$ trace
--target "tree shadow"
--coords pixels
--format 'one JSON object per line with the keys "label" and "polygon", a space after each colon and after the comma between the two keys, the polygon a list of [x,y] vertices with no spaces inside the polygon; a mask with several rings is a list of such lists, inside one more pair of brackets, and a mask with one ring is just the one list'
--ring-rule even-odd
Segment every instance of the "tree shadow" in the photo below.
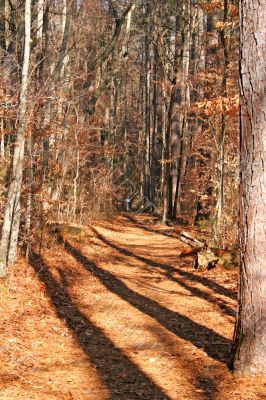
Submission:
{"label": "tree shadow", "polygon": [[85,269],[97,277],[108,290],[114,293],[134,307],[154,319],[171,332],[180,338],[191,343],[198,348],[201,349],[213,359],[226,363],[231,347],[231,341],[225,338],[211,329],[204,326],[193,321],[187,317],[177,312],[173,312],[162,305],[151,299],[133,291],[114,275],[108,271],[100,268],[86,257],[69,243],[65,240],[64,244],[66,249],[79,263],[83,265]]}
{"label": "tree shadow", "polygon": [[[198,288],[188,285],[186,282],[172,275],[177,273],[186,279],[200,283],[204,280],[204,283],[206,278],[198,277],[191,273],[183,271],[175,267],[165,264],[160,263],[142,256],[137,255],[132,252],[109,241],[94,228],[92,229],[95,234],[102,242],[118,251],[120,253],[128,257],[132,257],[144,263],[153,267],[159,268],[166,272],[167,278],[177,283],[183,287],[187,290],[192,294],[209,302],[219,307],[222,312],[232,317],[235,317],[236,312],[221,299],[214,297],[210,294]],[[207,286],[213,290],[218,284],[214,283],[210,285],[209,281]],[[223,287],[220,287],[223,295]]]}
{"label": "tree shadow", "polygon": [[[172,227],[168,227],[168,229],[164,229],[160,228],[159,229],[155,229],[149,226],[145,225],[141,223],[135,218],[129,215],[124,215],[124,217],[138,227],[148,232],[161,235],[168,237],[170,237],[176,239],[181,240],[179,234],[174,234],[173,229],[170,228]],[[175,231],[177,230],[175,226]],[[158,221],[159,223],[159,218]]]}
{"label": "tree shadow", "polygon": [[[234,300],[237,300],[237,294],[234,292],[205,277],[198,276],[188,272],[180,270],[181,269],[171,267],[164,264],[167,268],[171,268],[173,269],[181,275],[193,281],[196,281],[222,295],[226,296]],[[125,215],[125,218],[129,219],[132,222],[140,228],[146,231],[152,232],[157,234],[158,235],[162,235],[174,238],[180,240],[178,236],[174,235],[170,235],[166,233],[156,230],[155,230],[144,225],[139,223],[135,218],[131,217],[132,216]],[[150,260],[153,264],[155,267],[157,263],[158,267],[160,264],[154,261]],[[144,256],[142,258],[145,260]]]}
{"label": "tree shadow", "polygon": [[68,289],[68,283],[64,272],[58,268],[60,279],[59,284],[40,256],[33,252],[32,253],[29,260],[36,273],[40,280],[44,283],[47,293],[51,299],[59,318],[63,320],[72,331],[78,343],[88,357],[95,366],[102,380],[106,387],[110,392],[109,400],[115,400],[119,399],[128,400],[133,400],[141,398],[160,400],[170,400],[168,396],[163,393],[162,389],[158,386],[126,356],[122,350],[118,348],[107,338],[102,330],[94,325],[79,309],[70,296]]}
{"label": "tree shadow", "polygon": [[[195,296],[209,302],[209,303],[213,304],[219,308],[222,312],[222,313],[227,315],[231,317],[235,317],[236,314],[235,311],[222,300],[218,298],[214,297],[210,294],[198,288],[188,285],[187,283],[180,279],[172,276],[167,275],[168,279],[169,278],[176,283],[184,288],[191,293],[191,295]],[[152,285],[147,284],[147,288],[151,288],[152,290]],[[173,293],[174,295],[174,291],[168,291],[169,293]],[[144,284],[141,285],[144,286]]]}
{"label": "tree shadow", "polygon": [[206,372],[203,367],[199,372],[198,364],[193,362],[193,355],[188,349],[184,348],[176,348],[176,343],[166,335],[157,328],[146,326],[146,330],[148,330],[154,337],[156,345],[155,349],[160,354],[160,350],[164,352],[165,351],[175,356],[175,360],[173,362],[173,366],[177,361],[179,369],[181,365],[182,371],[188,371],[185,375],[189,382],[189,383],[194,385],[195,389],[199,389],[203,393],[205,398],[209,400],[215,400],[217,396],[218,392],[218,383],[220,380],[209,370]]}
{"label": "tree shadow", "polygon": [[205,398],[209,400],[215,400],[217,397],[217,385],[214,379],[213,379],[209,376],[203,374],[199,372],[196,377],[196,382],[197,380],[196,387],[203,391]]}

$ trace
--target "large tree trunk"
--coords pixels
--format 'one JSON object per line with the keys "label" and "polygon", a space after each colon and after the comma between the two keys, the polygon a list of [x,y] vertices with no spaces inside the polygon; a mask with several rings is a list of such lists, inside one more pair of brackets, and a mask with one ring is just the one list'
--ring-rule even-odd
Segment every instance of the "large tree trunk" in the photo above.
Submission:
{"label": "large tree trunk", "polygon": [[233,349],[233,367],[236,373],[242,375],[266,375],[266,259],[265,255],[266,243],[266,127],[266,43],[265,39],[266,29],[266,0],[242,0],[240,4],[241,14],[241,93],[242,97],[241,112],[241,190],[240,213],[241,251],[241,272],[239,310],[235,333],[235,345]]}
{"label": "large tree trunk", "polygon": [[6,267],[15,262],[16,258],[17,244],[19,231],[20,213],[20,200],[22,184],[25,137],[26,116],[27,106],[28,76],[29,70],[30,53],[31,31],[31,0],[25,0],[25,31],[24,54],[22,70],[22,79],[20,96],[19,100],[18,127],[16,143],[13,160],[12,171],[12,178],[8,194],[7,205],[6,204],[0,247],[0,277],[4,277],[6,273]]}

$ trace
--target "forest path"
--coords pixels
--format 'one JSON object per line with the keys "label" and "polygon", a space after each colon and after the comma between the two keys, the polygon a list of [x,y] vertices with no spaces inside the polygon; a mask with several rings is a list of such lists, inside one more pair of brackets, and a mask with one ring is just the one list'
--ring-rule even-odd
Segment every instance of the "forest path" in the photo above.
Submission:
{"label": "forest path", "polygon": [[147,217],[123,214],[108,221],[97,222],[83,231],[75,228],[63,230],[60,241],[51,240],[50,248],[43,251],[41,256],[33,253],[28,267],[22,262],[10,272],[7,301],[2,313],[1,339],[5,338],[1,356],[2,362],[0,390],[0,400],[25,399],[78,399],[101,400],[114,399],[133,400],[137,399],[152,400],[254,399],[264,398],[264,382],[253,380],[249,381],[233,378],[225,365],[230,350],[236,303],[236,272],[215,269],[211,271],[193,271],[191,259],[180,257],[182,245],[171,228],[163,230]]}

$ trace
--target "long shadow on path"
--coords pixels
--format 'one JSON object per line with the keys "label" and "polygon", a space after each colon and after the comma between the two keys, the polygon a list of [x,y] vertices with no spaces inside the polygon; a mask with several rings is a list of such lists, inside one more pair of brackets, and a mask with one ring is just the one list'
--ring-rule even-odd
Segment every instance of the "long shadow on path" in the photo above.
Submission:
{"label": "long shadow on path", "polygon": [[175,234],[173,229],[155,229],[150,226],[149,226],[146,224],[141,223],[135,218],[129,215],[124,214],[126,215],[123,216],[135,225],[148,232],[165,236],[180,240],[180,235],[179,237],[178,233]]}
{"label": "long shadow on path", "polygon": [[[101,329],[97,327],[81,312],[76,304],[72,301],[67,288],[67,280],[63,271],[58,269],[61,279],[59,284],[45,264],[43,259],[35,253],[31,253],[30,262],[39,278],[45,285],[46,290],[53,303],[59,318],[65,321],[68,326],[72,331],[77,341],[90,360],[96,367],[99,375],[106,388],[109,389],[110,395],[108,399],[115,400],[119,399],[128,400],[144,399],[163,400],[170,400],[168,396],[143,372],[129,358],[106,337]],[[88,399],[101,399],[92,393],[88,391]]]}
{"label": "long shadow on path", "polygon": [[[183,271],[177,268],[174,268],[175,271],[179,273],[181,275],[193,281],[196,281],[222,295],[226,296],[234,300],[236,300],[238,295],[234,292],[205,277],[202,277],[189,272]],[[163,235],[168,237],[172,237],[178,240],[179,240],[178,236],[173,235],[173,236],[170,235],[154,229],[150,228],[143,224],[139,223],[136,219],[132,217],[127,215],[126,217],[129,221],[133,223],[138,227],[145,231],[152,232],[158,235]],[[159,263],[153,262],[154,265],[160,266],[160,264]],[[173,269],[172,267],[165,265],[163,265],[167,268]],[[144,256],[142,260],[145,260]],[[162,263],[161,266],[163,266]]]}
{"label": "long shadow on path", "polygon": [[[175,268],[169,265],[160,263],[142,256],[140,256],[108,240],[102,235],[94,228],[91,228],[97,237],[99,239],[104,243],[110,247],[114,248],[118,252],[123,255],[128,257],[132,257],[144,263],[153,267],[161,269],[166,272],[166,277],[176,283],[183,287],[187,290],[193,295],[203,299],[219,307],[222,312],[230,316],[235,317],[235,311],[229,306],[221,299],[214,297],[210,294],[198,288],[189,285],[182,280],[172,275],[177,274],[188,280],[194,281],[201,283],[201,279],[202,280],[206,278],[199,278],[191,273],[187,272],[175,267]],[[212,289],[215,289],[217,284],[213,283]]]}
{"label": "long shadow on path", "polygon": [[193,321],[187,317],[179,313],[170,310],[151,299],[133,291],[129,288],[124,283],[111,273],[98,267],[95,263],[91,261],[69,243],[65,242],[65,248],[79,263],[83,265],[85,269],[97,277],[108,290],[114,293],[134,307],[154,319],[171,332],[182,339],[191,343],[198,348],[203,350],[212,358],[226,363],[231,346],[231,341],[227,339],[210,329]]}

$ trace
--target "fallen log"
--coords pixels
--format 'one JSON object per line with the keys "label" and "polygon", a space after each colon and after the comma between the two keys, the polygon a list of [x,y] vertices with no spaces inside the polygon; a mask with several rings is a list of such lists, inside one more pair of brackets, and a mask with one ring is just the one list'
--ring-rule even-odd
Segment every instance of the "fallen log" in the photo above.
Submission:
{"label": "fallen log", "polygon": [[197,239],[190,234],[184,231],[183,230],[180,234],[180,240],[188,244],[192,247],[200,247],[200,248],[205,246],[205,243]]}

